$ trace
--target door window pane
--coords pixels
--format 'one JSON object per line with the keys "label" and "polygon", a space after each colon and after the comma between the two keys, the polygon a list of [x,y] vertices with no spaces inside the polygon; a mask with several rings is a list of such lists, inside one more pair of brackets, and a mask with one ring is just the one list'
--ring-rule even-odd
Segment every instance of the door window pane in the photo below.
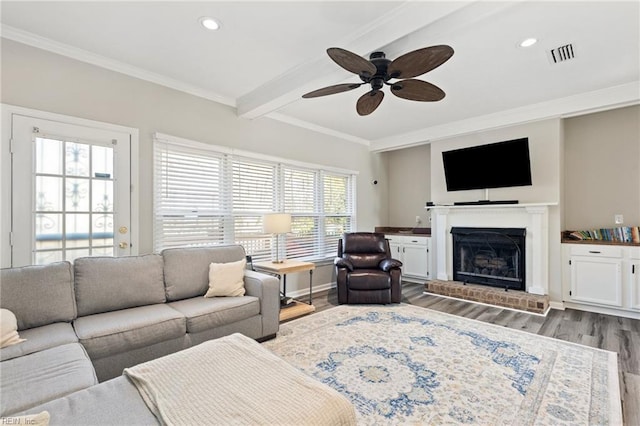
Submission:
{"label": "door window pane", "polygon": [[59,177],[41,176],[36,176],[36,195],[35,206],[36,212],[63,211],[63,197],[62,195],[63,179]]}
{"label": "door window pane", "polygon": [[92,146],[92,176],[96,178],[113,178],[113,149],[109,147],[99,146]]}
{"label": "door window pane", "polygon": [[63,168],[62,163],[63,158],[62,156],[63,142],[55,139],[37,138],[36,141],[35,160],[37,173],[61,175]]}
{"label": "door window pane", "polygon": [[113,245],[114,230],[113,229],[113,214],[94,214],[92,222],[92,233],[93,245],[104,245],[109,244]]}
{"label": "door window pane", "polygon": [[78,179],[66,178],[65,193],[66,211],[72,211],[85,212],[89,211],[89,180],[85,179]]}
{"label": "door window pane", "polygon": [[69,176],[81,176],[88,177],[90,172],[90,158],[89,154],[90,150],[90,145],[85,144],[66,142],[65,146],[66,160],[65,158],[66,170],[66,174]]}
{"label": "door window pane", "polygon": [[35,244],[36,250],[63,249],[62,239],[63,229],[62,218],[62,214],[52,214],[36,213],[35,218],[35,226],[36,240]]}
{"label": "door window pane", "polygon": [[114,182],[111,180],[93,180],[92,185],[92,211],[97,212],[113,212],[113,190]]}

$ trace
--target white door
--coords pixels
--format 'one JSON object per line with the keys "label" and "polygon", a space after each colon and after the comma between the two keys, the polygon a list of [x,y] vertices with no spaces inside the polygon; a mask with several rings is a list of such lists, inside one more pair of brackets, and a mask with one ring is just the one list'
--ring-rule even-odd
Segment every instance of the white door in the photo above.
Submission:
{"label": "white door", "polygon": [[72,261],[76,258],[86,256],[122,256],[131,254],[131,168],[130,135],[126,133],[17,115],[12,116],[12,180],[11,191],[12,211],[11,242],[12,266],[48,263],[63,260]]}

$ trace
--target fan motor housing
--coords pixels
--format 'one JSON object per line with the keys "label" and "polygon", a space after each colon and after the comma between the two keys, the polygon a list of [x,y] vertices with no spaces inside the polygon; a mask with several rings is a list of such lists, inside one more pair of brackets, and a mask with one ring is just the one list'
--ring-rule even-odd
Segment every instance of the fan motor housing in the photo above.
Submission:
{"label": "fan motor housing", "polygon": [[391,78],[387,72],[388,66],[392,61],[386,58],[384,52],[378,51],[370,54],[370,62],[376,66],[376,72],[374,76],[362,75],[361,73],[360,78],[365,82],[370,83],[373,90],[378,90],[382,88],[387,81]]}

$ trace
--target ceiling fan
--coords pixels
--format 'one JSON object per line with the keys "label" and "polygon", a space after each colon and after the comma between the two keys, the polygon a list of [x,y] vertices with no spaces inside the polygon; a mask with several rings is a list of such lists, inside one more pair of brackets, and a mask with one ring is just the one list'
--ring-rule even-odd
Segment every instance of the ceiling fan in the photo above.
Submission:
{"label": "ceiling fan", "polygon": [[[439,101],[445,97],[445,93],[438,87],[430,83],[413,78],[428,72],[443,64],[453,55],[454,51],[449,45],[437,45],[416,50],[405,54],[392,61],[386,58],[384,53],[379,51],[371,53],[369,60],[344,49],[334,47],[327,49],[327,53],[333,61],[346,70],[356,74],[360,77],[363,83],[352,83],[333,85],[304,94],[302,98],[312,98],[344,92],[355,89],[364,84],[370,84],[372,90],[359,97],[355,108],[360,116],[370,115],[380,104],[384,97],[384,93],[381,89],[386,85],[391,86],[391,92],[400,98],[417,101]],[[389,82],[393,79],[401,79],[395,82]]]}

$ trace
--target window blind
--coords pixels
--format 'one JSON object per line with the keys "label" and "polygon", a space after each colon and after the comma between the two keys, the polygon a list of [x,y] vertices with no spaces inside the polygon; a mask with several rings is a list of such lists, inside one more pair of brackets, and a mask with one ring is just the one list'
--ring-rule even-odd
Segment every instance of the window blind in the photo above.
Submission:
{"label": "window blind", "polygon": [[223,175],[224,157],[217,153],[165,143],[156,142],[155,146],[154,159],[154,245],[156,250],[173,247],[218,244],[225,243],[225,206],[223,192]]}
{"label": "window blind", "polygon": [[240,158],[234,159],[230,161],[232,165],[232,203],[233,207],[232,216],[234,227],[234,242],[243,246],[246,252],[251,255],[255,261],[266,260],[270,259],[271,244],[270,237],[263,234],[262,229],[262,215],[276,210],[276,182],[277,164]]}
{"label": "window blind", "polygon": [[262,218],[265,213],[284,212],[292,214],[292,233],[285,235],[285,257],[290,259],[319,260],[335,257],[337,250],[337,242],[343,233],[355,229],[355,174],[330,172],[319,166],[305,165],[248,153],[236,154],[224,148],[181,140],[174,142],[169,137],[154,139],[154,247],[157,252],[172,247],[220,244],[239,244],[257,261],[275,258],[275,239],[262,233]]}

